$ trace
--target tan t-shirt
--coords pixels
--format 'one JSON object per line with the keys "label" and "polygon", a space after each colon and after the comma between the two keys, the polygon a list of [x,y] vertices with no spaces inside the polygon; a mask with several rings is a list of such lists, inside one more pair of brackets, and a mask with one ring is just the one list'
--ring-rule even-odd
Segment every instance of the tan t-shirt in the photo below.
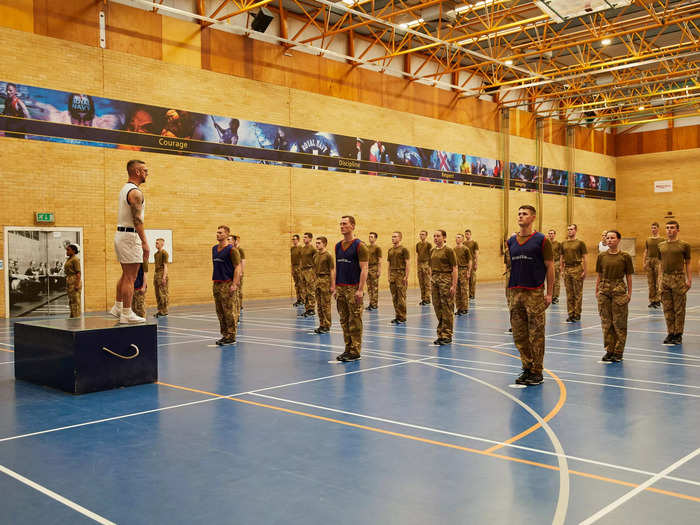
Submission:
{"label": "tan t-shirt", "polygon": [[72,255],[64,264],[64,272],[67,278],[76,276],[81,270],[80,261],[76,255]]}
{"label": "tan t-shirt", "polygon": [[421,241],[416,244],[416,248],[417,258],[418,263],[426,263],[430,262],[432,246],[429,242],[426,241],[424,242]]}
{"label": "tan t-shirt", "polygon": [[155,267],[155,272],[164,272],[164,265],[168,263],[169,259],[169,253],[163,249],[159,250],[161,251],[157,251],[154,255]]}
{"label": "tan t-shirt", "polygon": [[627,275],[634,274],[634,267],[632,257],[626,252],[621,251],[615,254],[607,252],[603,252],[598,255],[596,263],[596,272],[600,274],[600,278],[606,280],[618,280],[622,279]]}
{"label": "tan t-shirt", "polygon": [[659,243],[658,248],[660,253],[663,273],[673,273],[685,271],[684,261],[690,261],[691,255],[691,249],[688,243],[680,240],[672,241],[666,241]]}
{"label": "tan t-shirt", "polygon": [[382,249],[378,245],[367,245],[367,249],[369,254],[368,266],[372,266],[379,264],[379,260],[382,256]]}
{"label": "tan t-shirt", "polygon": [[430,265],[432,272],[439,273],[452,272],[453,267],[457,266],[456,258],[453,249],[445,245],[441,248],[436,247],[431,250]]}
{"label": "tan t-shirt", "polygon": [[464,245],[458,246],[453,249],[454,251],[458,267],[465,268],[469,266],[469,263],[473,258],[470,250]]}
{"label": "tan t-shirt", "polygon": [[309,244],[310,245],[304,245],[301,249],[301,262],[302,268],[306,268],[313,267],[314,261],[314,255],[318,252],[313,245]]}
{"label": "tan t-shirt", "polygon": [[475,251],[479,251],[479,247],[478,242],[474,240],[469,240],[471,241],[466,241],[464,242],[464,246],[469,250],[472,256],[472,258],[475,258]]}
{"label": "tan t-shirt", "polygon": [[647,257],[650,259],[660,259],[660,254],[658,246],[662,242],[664,242],[664,238],[660,237],[648,237],[645,242],[645,247],[647,251]]}
{"label": "tan t-shirt", "polygon": [[585,243],[577,239],[573,240],[566,240],[561,243],[561,253],[563,257],[565,265],[574,265],[582,262],[583,255],[588,253]]}
{"label": "tan t-shirt", "polygon": [[301,264],[301,257],[302,249],[300,245],[290,247],[290,252],[291,264],[294,268]]}
{"label": "tan t-shirt", "polygon": [[332,255],[327,251],[323,253],[317,252],[314,258],[314,269],[317,276],[325,276],[330,275],[331,269],[334,269],[334,259]]}
{"label": "tan t-shirt", "polygon": [[553,260],[555,263],[560,263],[560,259],[562,254],[562,243],[558,241],[554,240],[556,241],[550,241],[551,243],[552,248]]}
{"label": "tan t-shirt", "polygon": [[393,247],[388,250],[387,259],[389,263],[389,270],[405,270],[409,260],[410,256],[409,250],[400,245],[397,247]]}

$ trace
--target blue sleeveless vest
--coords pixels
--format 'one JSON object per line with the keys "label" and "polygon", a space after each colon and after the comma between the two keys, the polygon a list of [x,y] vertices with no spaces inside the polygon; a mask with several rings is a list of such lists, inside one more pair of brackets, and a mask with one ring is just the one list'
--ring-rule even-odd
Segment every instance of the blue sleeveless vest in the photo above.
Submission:
{"label": "blue sleeveless vest", "polygon": [[510,237],[507,242],[511,261],[511,272],[508,287],[515,288],[536,289],[544,286],[546,275],[546,267],[543,256],[543,245],[546,239],[545,235],[539,232],[534,232],[523,244],[519,244],[517,234]]}
{"label": "blue sleeveless vest", "polygon": [[336,271],[336,284],[342,286],[350,286],[359,284],[361,271],[359,261],[358,246],[361,241],[358,239],[354,239],[350,246],[344,252],[342,249],[342,241],[338,242],[335,247]]}
{"label": "blue sleeveless vest", "polygon": [[212,280],[215,281],[220,282],[232,280],[234,276],[234,268],[230,258],[230,253],[233,245],[228,245],[220,251],[217,251],[218,245],[212,246],[213,271]]}

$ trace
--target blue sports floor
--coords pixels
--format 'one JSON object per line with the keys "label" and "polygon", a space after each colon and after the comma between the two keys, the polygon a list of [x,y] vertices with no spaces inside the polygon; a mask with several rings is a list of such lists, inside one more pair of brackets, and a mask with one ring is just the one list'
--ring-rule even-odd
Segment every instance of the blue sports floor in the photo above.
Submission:
{"label": "blue sports floor", "polygon": [[420,307],[415,289],[409,292],[408,324],[398,327],[388,324],[394,313],[384,283],[378,312],[365,312],[364,354],[360,362],[339,364],[333,358],[344,349],[336,311],[331,335],[312,335],[317,319],[298,319],[290,300],[246,301],[236,347],[214,347],[219,328],[212,305],[173,308],[170,316],[159,321],[160,383],[76,396],[13,379],[12,323],[0,323],[0,524],[118,523],[123,524],[517,524],[521,523],[700,524],[700,290],[690,290],[684,344],[673,348],[660,345],[666,331],[661,311],[646,309],[646,282],[636,277],[624,363],[602,364],[602,337],[590,278],[586,282],[582,323],[566,324],[565,296],[548,310],[545,384],[535,387],[513,388],[521,366],[509,334],[502,287],[497,284],[480,284],[468,317],[455,318],[455,342],[449,347],[432,347],[436,323],[431,307]]}

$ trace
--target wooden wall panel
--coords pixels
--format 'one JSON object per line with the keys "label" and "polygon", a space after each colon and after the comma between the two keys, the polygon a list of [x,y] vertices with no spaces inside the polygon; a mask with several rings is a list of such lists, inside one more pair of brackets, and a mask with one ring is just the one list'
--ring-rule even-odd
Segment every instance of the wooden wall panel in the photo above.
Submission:
{"label": "wooden wall panel", "polygon": [[34,0],[0,0],[0,25],[4,27],[27,32],[34,32]]}
{"label": "wooden wall panel", "polygon": [[668,129],[662,129],[641,133],[642,147],[642,151],[645,153],[652,153],[667,151],[667,139]]}
{"label": "wooden wall panel", "polygon": [[99,0],[75,0],[58,2],[50,0],[34,0],[34,29],[38,34],[91,46],[99,46],[99,13],[104,3]]}
{"label": "wooden wall panel", "polygon": [[110,2],[106,11],[107,19],[107,48],[116,51],[160,60],[163,56],[163,23],[160,15],[148,11]]}
{"label": "wooden wall panel", "polygon": [[162,24],[162,56],[163,60],[170,63],[200,68],[201,64],[202,49],[201,42],[201,25],[188,22],[171,17],[166,16],[161,18]]}
{"label": "wooden wall panel", "polygon": [[700,126],[687,126],[683,127],[673,128],[672,143],[672,150],[682,150],[694,148],[700,148]]}

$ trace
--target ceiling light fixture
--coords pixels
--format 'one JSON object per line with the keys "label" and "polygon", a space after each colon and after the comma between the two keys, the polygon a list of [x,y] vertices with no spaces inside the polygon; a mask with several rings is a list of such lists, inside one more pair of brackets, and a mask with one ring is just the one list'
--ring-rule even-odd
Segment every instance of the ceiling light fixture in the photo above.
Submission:
{"label": "ceiling light fixture", "polygon": [[613,41],[609,38],[606,38],[602,40],[601,43],[603,46],[607,46],[611,44],[612,42]]}

